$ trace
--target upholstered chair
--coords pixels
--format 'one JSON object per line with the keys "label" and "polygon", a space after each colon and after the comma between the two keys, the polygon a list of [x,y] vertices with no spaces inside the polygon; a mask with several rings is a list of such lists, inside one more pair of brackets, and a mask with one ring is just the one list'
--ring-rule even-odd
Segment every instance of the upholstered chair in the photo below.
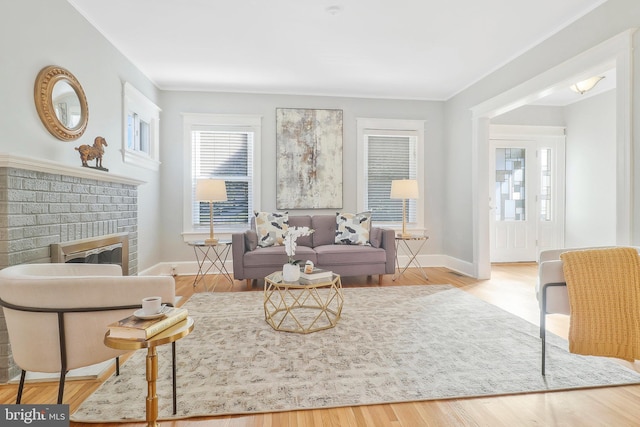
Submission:
{"label": "upholstered chair", "polygon": [[536,288],[536,293],[540,308],[540,320],[541,354],[541,373],[545,376],[546,346],[546,314],[559,314],[570,315],[569,300],[560,257],[562,253],[572,249],[563,249],[561,250],[552,250],[542,251],[539,256],[538,275],[538,280]]}
{"label": "upholstered chair", "polygon": [[65,377],[69,370],[92,365],[116,358],[126,352],[109,348],[102,343],[109,324],[127,316],[141,306],[141,299],[148,296],[161,296],[164,304],[175,305],[175,282],[171,276],[122,276],[121,266],[108,264],[47,263],[43,264],[25,264],[8,267],[0,271],[0,304],[3,308],[13,357],[16,364],[22,371],[16,402],[20,403],[26,372],[60,373],[58,403],[62,403]]}

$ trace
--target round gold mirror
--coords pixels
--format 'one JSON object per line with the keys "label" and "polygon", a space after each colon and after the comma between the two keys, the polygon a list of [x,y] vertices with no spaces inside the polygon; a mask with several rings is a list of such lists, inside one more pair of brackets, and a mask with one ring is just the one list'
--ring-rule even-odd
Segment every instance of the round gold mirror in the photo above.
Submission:
{"label": "round gold mirror", "polygon": [[88,107],[85,94],[80,84],[73,74],[63,68],[55,66],[48,66],[41,70],[37,77],[34,90],[34,95],[36,107],[39,116],[44,125],[50,133],[59,139],[69,141],[79,138],[85,131],[88,121]]}

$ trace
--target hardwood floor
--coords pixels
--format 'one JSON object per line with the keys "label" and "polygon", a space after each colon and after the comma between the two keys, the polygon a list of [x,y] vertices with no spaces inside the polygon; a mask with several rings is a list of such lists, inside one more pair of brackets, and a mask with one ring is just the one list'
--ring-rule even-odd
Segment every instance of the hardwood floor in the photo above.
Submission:
{"label": "hardwood floor", "polygon": [[[428,426],[640,426],[640,385],[493,397],[402,403],[251,415],[214,417],[160,422],[162,426],[188,427],[203,426],[221,427],[278,426],[389,426],[405,427]],[[539,313],[535,294],[536,264],[500,264],[492,266],[492,279],[479,281],[442,268],[425,268],[432,284],[448,283],[500,307],[533,323],[538,324]],[[100,380],[85,381],[67,381],[64,402],[70,404],[70,414],[101,384]],[[57,395],[57,383],[26,384],[22,403],[54,403]],[[406,286],[422,282],[416,271],[409,271],[395,282],[386,275],[381,286]],[[548,316],[548,330],[566,338],[569,319],[565,316]],[[177,294],[187,297],[193,295],[192,276],[176,277]],[[377,278],[356,277],[343,279],[343,285],[351,287],[378,286]],[[14,403],[17,385],[0,385],[0,403]],[[246,292],[246,281],[236,281],[233,287],[219,285],[215,292]],[[118,423],[88,424],[71,422],[72,426],[104,427],[109,426],[141,426],[145,423]],[[640,363],[632,364],[625,365],[640,371]],[[252,291],[262,291],[260,284],[252,287]],[[204,287],[200,283],[195,291],[202,292]]]}

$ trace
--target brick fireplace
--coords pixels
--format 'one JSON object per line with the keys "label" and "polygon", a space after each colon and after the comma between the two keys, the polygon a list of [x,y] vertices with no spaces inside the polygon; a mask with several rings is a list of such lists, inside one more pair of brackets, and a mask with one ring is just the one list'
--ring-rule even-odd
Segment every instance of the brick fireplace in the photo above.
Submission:
{"label": "brick fireplace", "polygon": [[[73,167],[0,154],[0,268],[16,264],[52,261],[52,245],[110,235],[127,235],[128,259],[125,264],[129,274],[137,274],[137,187],[141,181],[88,168]],[[0,382],[6,382],[20,372],[13,363],[3,314],[0,309]]]}

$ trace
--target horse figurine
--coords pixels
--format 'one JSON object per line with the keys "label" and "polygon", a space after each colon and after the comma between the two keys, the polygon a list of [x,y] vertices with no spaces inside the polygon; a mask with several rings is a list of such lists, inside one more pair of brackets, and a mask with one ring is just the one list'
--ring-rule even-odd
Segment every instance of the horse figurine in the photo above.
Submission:
{"label": "horse figurine", "polygon": [[79,152],[83,167],[90,167],[87,162],[96,159],[96,164],[95,168],[103,170],[109,170],[102,167],[102,157],[104,153],[104,146],[108,146],[108,145],[104,137],[100,136],[96,137],[92,146],[86,144],[74,148]]}

